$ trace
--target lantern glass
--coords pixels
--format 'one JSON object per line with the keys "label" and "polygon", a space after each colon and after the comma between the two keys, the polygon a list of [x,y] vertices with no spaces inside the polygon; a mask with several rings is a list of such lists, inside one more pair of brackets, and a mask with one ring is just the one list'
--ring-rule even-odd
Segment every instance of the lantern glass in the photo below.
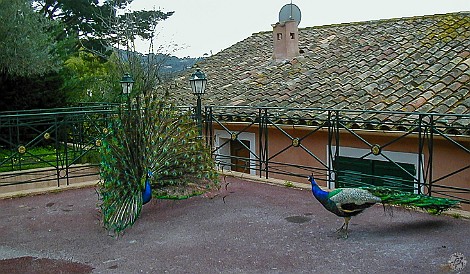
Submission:
{"label": "lantern glass", "polygon": [[134,82],[133,78],[132,77],[129,73],[126,73],[122,78],[122,80],[120,81],[122,88],[122,93],[126,95],[129,95],[132,91],[133,86]]}
{"label": "lantern glass", "polygon": [[123,94],[126,94],[127,95],[131,93],[133,87],[133,83],[123,83],[121,84],[122,86],[122,90]]}
{"label": "lantern glass", "polygon": [[199,96],[204,94],[207,82],[207,79],[204,73],[198,68],[191,76],[190,80],[190,84],[193,94],[197,95]]}

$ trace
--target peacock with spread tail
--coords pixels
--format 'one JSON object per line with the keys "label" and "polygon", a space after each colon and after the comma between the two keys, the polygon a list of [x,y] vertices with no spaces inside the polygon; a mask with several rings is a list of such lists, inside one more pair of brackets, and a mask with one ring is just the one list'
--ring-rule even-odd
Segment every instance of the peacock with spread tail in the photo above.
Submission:
{"label": "peacock with spread tail", "polygon": [[432,197],[426,195],[409,193],[384,187],[374,187],[370,186],[355,188],[337,188],[330,192],[322,190],[318,185],[313,175],[307,178],[311,183],[314,197],[329,211],[344,219],[344,224],[336,231],[343,233],[345,237],[348,237],[348,225],[351,217],[359,214],[368,208],[378,203],[385,205],[393,205],[402,206],[408,208],[414,208],[421,209],[433,215],[437,215],[450,208],[459,207],[459,201],[445,198]]}
{"label": "peacock with spread tail", "polygon": [[100,208],[102,214],[103,226],[111,232],[118,235],[127,228],[133,225],[140,215],[143,206],[153,198],[180,199],[199,194],[209,189],[217,184],[217,174],[208,148],[204,145],[204,141],[199,137],[197,128],[189,113],[172,105],[165,99],[158,100],[153,98],[137,99],[137,106],[128,106],[120,109],[119,113],[105,131],[107,136],[103,138],[100,149],[101,155],[101,180],[98,186],[98,192],[101,201]]}

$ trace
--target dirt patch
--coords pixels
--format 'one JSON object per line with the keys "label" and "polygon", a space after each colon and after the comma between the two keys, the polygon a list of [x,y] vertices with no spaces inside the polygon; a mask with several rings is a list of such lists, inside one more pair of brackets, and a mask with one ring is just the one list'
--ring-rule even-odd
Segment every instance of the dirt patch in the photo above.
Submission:
{"label": "dirt patch", "polygon": [[7,273],[14,274],[18,273],[25,274],[38,274],[61,273],[92,273],[93,268],[87,265],[75,262],[64,260],[51,259],[45,258],[41,258],[26,256],[27,257],[22,257],[0,260],[0,273]]}

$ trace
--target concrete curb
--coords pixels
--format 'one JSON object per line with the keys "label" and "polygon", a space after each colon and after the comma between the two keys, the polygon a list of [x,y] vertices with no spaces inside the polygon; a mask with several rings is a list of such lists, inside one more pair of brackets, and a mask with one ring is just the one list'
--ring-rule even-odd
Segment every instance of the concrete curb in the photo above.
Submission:
{"label": "concrete curb", "polygon": [[85,188],[90,187],[95,187],[98,183],[97,179],[93,181],[90,181],[78,183],[74,183],[67,186],[55,187],[57,186],[51,187],[39,188],[24,190],[5,193],[0,194],[0,199],[8,199],[21,197],[26,196],[39,195],[58,192],[75,189]]}
{"label": "concrete curb", "polygon": [[[7,199],[20,197],[34,195],[39,195],[43,194],[59,192],[68,190],[84,188],[97,186],[99,181],[95,180],[96,181],[90,181],[79,183],[75,183],[67,186],[57,187],[51,187],[19,191],[0,194],[0,199]],[[301,183],[272,178],[267,179],[265,178],[261,178],[258,176],[240,172],[230,171],[219,171],[219,174],[225,176],[229,176],[238,178],[254,182],[285,187],[289,187],[307,190],[310,190],[310,185],[306,183]],[[462,210],[456,209],[452,209],[447,211],[442,213],[442,214],[456,218],[461,218],[470,220],[470,212]]]}

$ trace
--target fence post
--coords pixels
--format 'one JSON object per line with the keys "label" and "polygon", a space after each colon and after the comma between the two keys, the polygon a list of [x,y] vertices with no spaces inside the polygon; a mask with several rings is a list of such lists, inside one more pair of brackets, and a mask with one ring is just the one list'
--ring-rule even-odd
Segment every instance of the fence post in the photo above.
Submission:
{"label": "fence post", "polygon": [[[262,166],[264,162],[264,166],[265,178],[268,179],[269,177],[268,154],[268,132],[267,121],[268,123],[267,113],[268,109],[266,108],[259,108],[260,122],[261,133],[260,136],[260,170],[262,169]],[[261,172],[260,171],[260,176],[261,176]]]}
{"label": "fence post", "polygon": [[212,106],[205,106],[205,116],[204,120],[206,137],[206,145],[208,144],[211,151],[212,151],[213,147],[214,130],[213,129],[212,119],[213,111]]}
{"label": "fence post", "polygon": [[428,195],[431,196],[432,191],[433,177],[433,154],[434,128],[434,115],[431,114],[430,117],[430,129],[428,145],[429,151],[429,160],[428,158],[429,164],[429,172],[428,177],[429,175]]}
{"label": "fence post", "polygon": [[[422,160],[424,156],[423,149],[424,148],[423,133],[422,135],[423,127],[422,121],[423,117],[422,114],[419,114],[418,121],[418,169],[418,173],[417,184],[418,194],[422,194],[421,187],[421,180],[422,174],[423,162]],[[424,175],[423,178],[424,180]]]}

